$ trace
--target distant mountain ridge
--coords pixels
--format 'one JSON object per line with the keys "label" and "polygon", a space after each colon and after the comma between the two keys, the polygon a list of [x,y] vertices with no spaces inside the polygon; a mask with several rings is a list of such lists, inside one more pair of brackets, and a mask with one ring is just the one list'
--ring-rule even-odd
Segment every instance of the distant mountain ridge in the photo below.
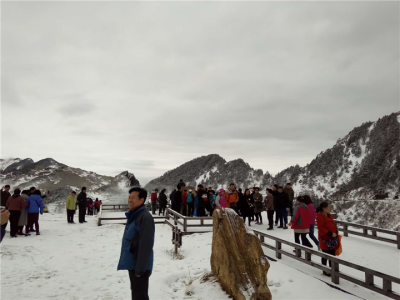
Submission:
{"label": "distant mountain ridge", "polygon": [[100,193],[105,194],[113,194],[128,190],[132,186],[141,185],[133,174],[125,171],[114,177],[101,175],[93,172],[87,171],[77,168],[70,167],[51,158],[42,159],[36,162],[29,158],[25,159],[15,158],[10,159],[0,159],[0,178],[3,184],[10,184],[12,188],[19,187],[23,189],[33,186],[43,191],[61,189],[67,191],[76,190],[80,190],[82,186],[86,186],[92,194]]}
{"label": "distant mountain ridge", "polygon": [[247,163],[240,159],[227,162],[221,156],[214,154],[193,159],[155,179],[151,180],[145,187],[149,190],[165,188],[170,191],[175,188],[180,179],[184,180],[188,186],[196,186],[200,183],[214,188],[227,187],[230,182],[236,183],[238,187],[247,188],[256,185],[263,188],[270,187],[275,183],[283,185],[287,182],[291,182],[296,193],[310,193],[314,198],[323,199],[362,199],[383,198],[397,198],[400,192],[400,113],[393,113],[374,122],[367,122],[353,129],[344,137],[338,140],[333,147],[322,152],[313,160],[303,168],[298,165],[292,166],[273,176],[268,172],[264,173],[261,169],[254,169]]}

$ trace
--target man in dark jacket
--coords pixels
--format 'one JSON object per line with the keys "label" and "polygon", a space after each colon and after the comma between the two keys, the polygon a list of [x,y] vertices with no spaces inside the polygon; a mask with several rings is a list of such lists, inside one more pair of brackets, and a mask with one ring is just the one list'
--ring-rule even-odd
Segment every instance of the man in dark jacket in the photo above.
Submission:
{"label": "man in dark jacket", "polygon": [[283,192],[283,187],[279,186],[278,188],[278,192],[274,195],[274,199],[276,204],[276,208],[278,216],[279,222],[280,220],[280,225],[278,228],[288,229],[286,225],[287,225],[288,221],[287,220],[287,214],[289,210],[289,205],[290,205],[288,196],[287,194]]}
{"label": "man in dark jacket", "polygon": [[173,207],[172,209],[179,213],[180,213],[182,202],[182,196],[181,187],[178,183],[177,189],[179,189],[174,193],[173,202]]}
{"label": "man in dark jacket", "polygon": [[273,203],[275,210],[275,226],[277,226],[278,222],[278,212],[276,208],[277,207],[276,204],[276,196],[278,192],[278,185],[276,184],[274,184],[272,188],[272,192],[273,198],[274,198]]}
{"label": "man in dark jacket", "polygon": [[149,278],[152,272],[154,255],[153,251],[155,227],[154,220],[151,214],[149,213],[144,205],[147,197],[147,191],[139,187],[134,187],[129,192],[128,204],[130,211],[126,213],[127,221],[122,240],[121,253],[117,270],[128,270],[131,286],[131,292],[132,300],[145,300],[149,299],[148,293],[149,283]]}
{"label": "man in dark jacket", "polygon": [[83,223],[88,221],[85,221],[85,217],[87,202],[86,187],[82,187],[81,192],[78,196],[77,198],[77,202],[79,206],[79,223]]}
{"label": "man in dark jacket", "polygon": [[291,183],[287,183],[287,184],[284,190],[283,190],[288,196],[290,203],[289,209],[290,211],[290,216],[294,215],[293,214],[293,207],[294,193],[294,189],[293,191]]}
{"label": "man in dark jacket", "polygon": [[6,203],[9,197],[11,197],[11,194],[9,193],[10,187],[10,185],[6,185],[2,187],[1,192],[1,206],[6,207]]}

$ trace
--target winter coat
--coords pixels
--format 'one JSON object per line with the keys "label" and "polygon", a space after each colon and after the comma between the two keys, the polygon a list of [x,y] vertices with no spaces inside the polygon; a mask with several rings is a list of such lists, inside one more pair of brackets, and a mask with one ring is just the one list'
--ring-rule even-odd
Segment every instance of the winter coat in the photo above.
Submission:
{"label": "winter coat", "polygon": [[194,203],[194,199],[195,197],[193,193],[189,192],[187,196],[187,201],[185,201],[189,204],[190,203]]}
{"label": "winter coat", "polygon": [[251,196],[249,195],[247,196],[243,195],[243,196],[239,198],[239,209],[241,213],[242,217],[249,217],[253,215],[254,213],[254,209],[250,207],[250,203],[247,201],[249,201]]}
{"label": "winter coat", "polygon": [[77,198],[77,202],[78,204],[80,209],[85,209],[87,205],[87,197],[86,193],[81,192],[78,196]]}
{"label": "winter coat", "polygon": [[272,194],[270,194],[266,196],[264,201],[265,203],[265,210],[269,211],[273,211],[274,209],[273,199],[274,199]]}
{"label": "winter coat", "polygon": [[292,229],[297,230],[304,230],[304,232],[309,232],[310,225],[309,220],[309,216],[307,208],[307,205],[303,203],[299,203],[301,204],[296,204],[296,205],[293,212],[293,216],[291,217]]}
{"label": "winter coat", "polygon": [[227,207],[231,207],[232,202],[233,203],[237,203],[239,200],[239,196],[237,191],[236,190],[232,192],[233,191],[228,190],[225,194],[226,194],[225,196],[227,200]]}
{"label": "winter coat", "polygon": [[318,237],[320,244],[320,248],[323,250],[332,250],[327,247],[323,241],[324,240],[328,240],[332,238],[333,233],[334,233],[338,234],[338,230],[334,221],[334,219],[332,215],[331,214],[325,215],[322,213],[318,213],[317,215],[317,219]]}
{"label": "winter coat", "polygon": [[[28,217],[27,207],[23,207],[21,211],[20,217],[19,219],[18,226],[25,226],[27,225],[27,221]],[[29,196],[25,194],[21,194],[21,197],[26,201]]]}
{"label": "winter coat", "polygon": [[276,202],[274,206],[277,209],[285,209],[290,207],[290,202],[287,194],[283,192],[281,193],[277,192],[275,196],[274,194],[275,203]]}
{"label": "winter coat", "polygon": [[182,196],[181,191],[177,191],[174,193],[173,204],[173,205],[177,206],[182,204]]}
{"label": "winter coat", "polygon": [[101,205],[101,201],[99,201],[95,200],[94,204],[94,208],[95,207],[99,209]]}
{"label": "winter coat", "polygon": [[166,197],[165,193],[160,193],[159,198],[160,209],[161,208],[166,208],[167,204],[167,195]]}
{"label": "winter coat", "polygon": [[186,205],[187,199],[187,193],[183,193],[182,200],[182,204]]}
{"label": "winter coat", "polygon": [[6,203],[6,206],[8,210],[12,210],[21,211],[23,207],[27,207],[28,205],[23,197],[20,196],[14,197],[14,195],[12,196],[10,196]]}
{"label": "winter coat", "polygon": [[312,203],[311,203],[307,205],[307,208],[309,216],[309,221],[310,225],[315,225],[316,213],[315,209]]}
{"label": "winter coat", "polygon": [[225,193],[222,195],[218,194],[216,198],[215,203],[216,209],[217,207],[220,208],[225,208],[227,204],[226,198],[226,194]]}
{"label": "winter coat", "polygon": [[134,211],[130,211],[126,213],[127,221],[122,240],[121,253],[118,265],[117,270],[135,270],[135,275],[143,275],[146,270],[152,271],[153,265],[153,258],[154,256],[153,251],[155,228],[153,217],[151,215],[143,205]]}
{"label": "winter coat", "polygon": [[151,195],[151,202],[156,202],[157,198],[157,192],[152,192]]}
{"label": "winter coat", "polygon": [[76,206],[77,198],[76,196],[72,197],[71,195],[67,197],[66,202],[66,209],[72,210],[76,210]]}
{"label": "winter coat", "polygon": [[293,207],[294,194],[294,190],[291,188],[289,188],[285,187],[283,191],[285,193],[289,196],[288,197],[290,205],[289,207]]}
{"label": "winter coat", "polygon": [[11,198],[11,194],[10,193],[5,191],[1,191],[1,206],[6,207],[7,200],[8,200],[10,196]]}
{"label": "winter coat", "polygon": [[260,193],[256,193],[253,195],[254,203],[254,213],[261,213],[263,210],[263,197]]}
{"label": "winter coat", "polygon": [[27,200],[28,208],[28,213],[38,213],[43,214],[43,211],[44,207],[43,202],[41,196],[34,194],[30,196],[29,196]]}
{"label": "winter coat", "polygon": [[177,191],[172,191],[169,197],[171,201],[172,206],[173,204],[174,196],[176,192]]}

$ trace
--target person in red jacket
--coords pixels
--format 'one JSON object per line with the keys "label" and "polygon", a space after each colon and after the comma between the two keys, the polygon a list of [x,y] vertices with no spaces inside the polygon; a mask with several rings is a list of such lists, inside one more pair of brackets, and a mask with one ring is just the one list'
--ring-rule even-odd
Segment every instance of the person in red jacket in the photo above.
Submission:
{"label": "person in red jacket", "polygon": [[187,191],[186,189],[185,189],[182,195],[182,200],[181,213],[183,216],[187,216],[188,215],[187,196],[188,198]]}
{"label": "person in red jacket", "polygon": [[152,212],[153,216],[156,212],[156,207],[158,195],[158,189],[155,189],[155,191],[151,193],[151,198]]}
{"label": "person in red jacket", "polygon": [[[317,223],[319,243],[322,252],[335,256],[335,250],[339,248],[340,245],[338,241],[338,230],[334,221],[333,217],[330,213],[330,205],[326,202],[322,202],[317,210]],[[327,265],[327,260],[322,257],[321,261],[323,265]],[[330,277],[330,274],[324,271],[323,274]],[[329,266],[331,266],[331,261],[329,261]]]}
{"label": "person in red jacket", "polygon": [[307,206],[304,202],[305,202],[304,196],[298,196],[296,205],[293,212],[290,223],[287,225],[291,226],[294,231],[295,239],[295,243],[300,244],[300,237],[301,235],[302,245],[312,248],[314,247],[312,245],[307,238],[307,233],[309,233],[309,229],[310,225],[309,216]]}

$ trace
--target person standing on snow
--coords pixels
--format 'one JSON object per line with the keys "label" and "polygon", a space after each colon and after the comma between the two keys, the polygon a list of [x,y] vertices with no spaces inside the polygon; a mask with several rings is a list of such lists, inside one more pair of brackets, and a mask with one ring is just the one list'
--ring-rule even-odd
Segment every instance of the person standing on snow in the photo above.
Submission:
{"label": "person standing on snow", "polygon": [[283,192],[283,188],[284,187],[280,186],[278,187],[278,191],[274,196],[275,201],[276,199],[276,207],[278,215],[278,218],[280,222],[280,226],[278,228],[288,229],[287,226],[288,221],[287,220],[287,215],[289,210],[290,202],[289,204],[289,199],[287,194]]}
{"label": "person standing on snow", "polygon": [[310,237],[314,242],[318,248],[319,251],[320,249],[319,242],[317,238],[314,235],[315,226],[316,214],[315,208],[309,195],[304,195],[305,203],[307,206],[308,213],[309,217],[309,221],[310,225],[309,234]]}
{"label": "person standing on snow", "polygon": [[128,204],[130,211],[126,213],[127,222],[125,228],[122,240],[121,253],[118,265],[117,270],[128,270],[131,287],[131,296],[132,300],[145,300],[149,299],[148,293],[149,285],[149,278],[152,274],[154,253],[153,248],[155,236],[155,226],[153,218],[144,205],[147,197],[147,191],[139,187],[131,188],[129,192]]}
{"label": "person standing on snow", "polygon": [[85,220],[85,216],[87,203],[86,187],[82,187],[81,192],[78,196],[77,198],[77,202],[79,207],[79,223],[83,223],[88,221]]}
{"label": "person standing on snow", "polygon": [[284,191],[288,196],[290,204],[289,208],[290,214],[290,216],[293,216],[293,207],[294,193],[294,189],[293,191],[291,183],[287,183],[286,188],[285,186]]}
{"label": "person standing on snow", "polygon": [[156,207],[158,195],[158,189],[155,189],[155,191],[151,193],[151,199],[152,213],[153,215],[156,214]]}
{"label": "person standing on snow", "polygon": [[178,183],[177,190],[176,192],[175,190],[173,201],[173,207],[172,209],[176,211],[178,213],[180,213],[182,202],[182,189]]}
{"label": "person standing on snow", "polygon": [[254,212],[256,219],[256,220],[255,224],[259,225],[263,225],[262,219],[262,215],[261,214],[263,210],[263,197],[259,192],[259,187],[256,187],[255,189],[255,193],[253,196],[255,208],[254,206]]}
{"label": "person standing on snow", "polygon": [[241,197],[239,194],[239,205],[242,217],[244,222],[246,222],[246,218],[248,218],[248,226],[251,226],[251,222],[250,218],[254,215],[254,207],[250,208],[250,204],[249,202],[252,197],[251,196],[250,191],[249,189],[245,189],[245,191],[243,195]]}
{"label": "person standing on snow", "polygon": [[159,216],[160,216],[162,212],[163,216],[165,215],[165,211],[167,204],[167,196],[165,195],[166,189],[162,189],[160,193],[158,198],[159,200]]}
{"label": "person standing on snow", "polygon": [[75,224],[74,219],[74,215],[75,213],[77,200],[76,193],[75,191],[72,191],[70,196],[67,197],[66,202],[67,218],[67,222]]}
{"label": "person standing on snow", "polygon": [[274,198],[273,201],[274,201],[273,203],[275,210],[275,226],[279,225],[278,224],[278,212],[276,202],[278,191],[278,185],[276,184],[274,184],[272,188],[272,194]]}
{"label": "person standing on snow", "polygon": [[265,209],[267,212],[269,227],[267,230],[273,230],[273,224],[274,206],[273,202],[274,203],[272,191],[271,189],[267,188],[266,191],[267,195],[265,198]]}
{"label": "person standing on snow", "polygon": [[180,212],[183,216],[187,216],[188,211],[187,206],[187,192],[186,188],[183,192],[182,197],[182,204]]}
{"label": "person standing on snow", "polygon": [[226,192],[227,206],[228,207],[232,209],[237,213],[237,203],[239,200],[239,196],[234,183],[231,183],[227,192]]}
{"label": "person standing on snow", "polygon": [[39,212],[42,216],[44,207],[42,199],[40,190],[35,190],[29,197],[27,200],[28,207],[27,212],[28,210],[28,234],[30,230],[35,224],[36,235],[40,235],[39,226]]}
{"label": "person standing on snow", "polygon": [[189,189],[189,193],[188,193],[186,202],[188,207],[188,215],[189,217],[193,217],[194,211],[194,201],[195,197],[193,193],[192,194],[192,189]]}
{"label": "person standing on snow", "polygon": [[[18,235],[24,235],[23,232],[23,228],[25,225],[25,236],[29,236],[30,235],[28,232],[28,225],[27,227],[28,221],[28,214],[27,207],[23,207],[21,211],[21,213],[18,224]],[[21,197],[24,198],[25,202],[29,197],[29,190],[23,190],[21,193]]]}
{"label": "person standing on snow", "polygon": [[297,199],[296,205],[293,212],[293,217],[292,215],[291,220],[288,225],[291,226],[294,231],[295,239],[295,243],[300,244],[300,236],[301,238],[301,245],[308,247],[313,248],[312,244],[309,241],[307,237],[307,233],[309,233],[309,226],[310,228],[307,206],[304,202],[305,202],[304,196],[298,196]]}
{"label": "person standing on snow", "polygon": [[6,203],[6,206],[10,213],[10,236],[13,237],[17,237],[18,228],[18,224],[21,213],[21,211],[23,207],[27,207],[28,205],[25,201],[20,195],[21,191],[19,188],[16,188],[12,196],[10,196]]}

